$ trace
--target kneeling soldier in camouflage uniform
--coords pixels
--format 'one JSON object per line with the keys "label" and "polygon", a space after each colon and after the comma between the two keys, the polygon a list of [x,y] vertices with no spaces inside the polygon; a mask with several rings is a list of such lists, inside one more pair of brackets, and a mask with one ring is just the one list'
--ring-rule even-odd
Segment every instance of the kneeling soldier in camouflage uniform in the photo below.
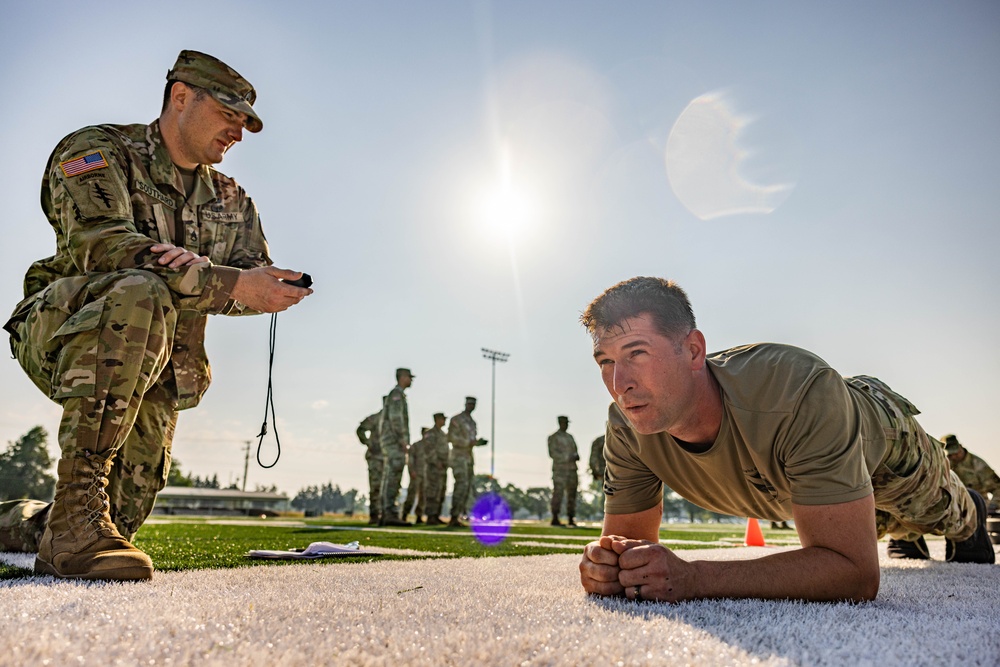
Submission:
{"label": "kneeling soldier in camouflage uniform", "polygon": [[42,208],[56,235],[56,254],[31,265],[24,282],[25,297],[6,324],[13,353],[33,382],[64,409],[58,436],[61,451],[54,502],[16,501],[0,506],[0,546],[37,553],[34,571],[64,578],[119,580],[150,579],[152,560],[129,543],[150,512],[168,474],[171,443],[178,411],[195,406],[211,381],[203,342],[207,315],[284,311],[312,292],[280,281],[298,279],[301,273],[273,268],[255,205],[235,181],[211,168],[246,131],[259,132],[263,125],[251,105],[257,97],[252,86],[229,66],[206,54],[184,50],[169,73],[160,118],[149,125],[103,125],[84,128],[63,139],[52,153],[42,184]]}

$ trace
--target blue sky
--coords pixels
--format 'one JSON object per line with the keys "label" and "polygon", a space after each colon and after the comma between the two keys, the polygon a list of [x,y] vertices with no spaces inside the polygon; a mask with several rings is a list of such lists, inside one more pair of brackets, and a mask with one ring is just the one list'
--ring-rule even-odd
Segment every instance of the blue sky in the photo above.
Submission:
{"label": "blue sky", "polygon": [[[510,360],[496,368],[496,476],[523,487],[550,483],[545,441],[565,413],[582,451],[602,432],[608,401],[578,315],[606,286],[635,275],[669,276],[687,289],[711,350],[762,340],[790,343],[815,351],[845,375],[876,374],[923,409],[922,424],[934,436],[954,431],[969,448],[1000,467],[998,265],[1000,54],[1000,8],[989,2],[786,3],[555,2],[171,3],[169,11],[140,3],[6,3],[0,33],[0,126],[6,158],[0,163],[6,242],[0,248],[0,304],[14,307],[27,264],[54,251],[53,236],[38,206],[38,188],[47,157],[60,137],[86,124],[148,122],[158,115],[165,74],[183,47],[209,52],[232,65],[256,85],[264,132],[246,136],[218,168],[240,181],[258,204],[276,264],[312,273],[317,294],[279,317],[274,389],[283,454],[275,469],[250,468],[249,484],[276,484],[287,492],[327,481],[366,490],[365,463],[353,430],[393,385],[393,369],[409,365],[418,376],[409,394],[413,439],[436,411],[455,414],[468,394],[479,396],[479,430],[490,437],[490,369],[479,348],[508,351]],[[200,407],[181,414],[173,452],[185,471],[235,482],[243,473],[243,445],[260,430],[266,389],[268,318],[213,318],[207,330],[215,382]],[[59,414],[6,355],[0,362],[0,442],[11,441],[37,423],[54,432]],[[507,193],[509,228],[490,224],[498,191]],[[479,451],[476,472],[489,472],[489,451]]]}

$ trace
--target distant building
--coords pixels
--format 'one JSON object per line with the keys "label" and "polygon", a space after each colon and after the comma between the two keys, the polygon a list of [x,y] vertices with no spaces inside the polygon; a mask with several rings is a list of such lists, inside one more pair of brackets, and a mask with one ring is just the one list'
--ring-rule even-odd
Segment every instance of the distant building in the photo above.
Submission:
{"label": "distant building", "polygon": [[167,486],[157,496],[153,512],[161,514],[181,514],[247,516],[266,514],[274,515],[292,509],[287,495],[283,493],[265,492],[245,492],[233,489],[221,489]]}

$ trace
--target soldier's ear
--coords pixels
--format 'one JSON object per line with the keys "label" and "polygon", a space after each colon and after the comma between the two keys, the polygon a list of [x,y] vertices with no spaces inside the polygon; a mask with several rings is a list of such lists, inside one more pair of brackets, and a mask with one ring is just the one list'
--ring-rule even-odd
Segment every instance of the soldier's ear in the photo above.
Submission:
{"label": "soldier's ear", "polygon": [[182,82],[174,82],[171,88],[170,97],[171,105],[175,111],[181,111],[195,98],[194,91]]}
{"label": "soldier's ear", "polygon": [[691,370],[699,370],[704,366],[707,353],[707,345],[703,333],[697,329],[693,329],[684,340],[684,349],[690,354],[691,360]]}

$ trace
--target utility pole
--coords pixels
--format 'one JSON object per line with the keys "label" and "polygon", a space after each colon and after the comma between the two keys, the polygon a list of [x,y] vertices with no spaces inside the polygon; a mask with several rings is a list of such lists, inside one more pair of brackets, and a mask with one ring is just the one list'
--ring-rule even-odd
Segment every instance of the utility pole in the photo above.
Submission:
{"label": "utility pole", "polygon": [[246,490],[246,485],[248,472],[249,452],[250,454],[251,441],[248,439],[245,443],[245,459],[244,472],[242,484],[242,491],[245,492]]}
{"label": "utility pole", "polygon": [[497,362],[506,362],[511,354],[485,348],[481,348],[482,352],[484,358],[491,360],[492,373],[491,412],[491,436],[490,440],[491,448],[491,461],[490,478],[494,480],[495,464],[495,371]]}

